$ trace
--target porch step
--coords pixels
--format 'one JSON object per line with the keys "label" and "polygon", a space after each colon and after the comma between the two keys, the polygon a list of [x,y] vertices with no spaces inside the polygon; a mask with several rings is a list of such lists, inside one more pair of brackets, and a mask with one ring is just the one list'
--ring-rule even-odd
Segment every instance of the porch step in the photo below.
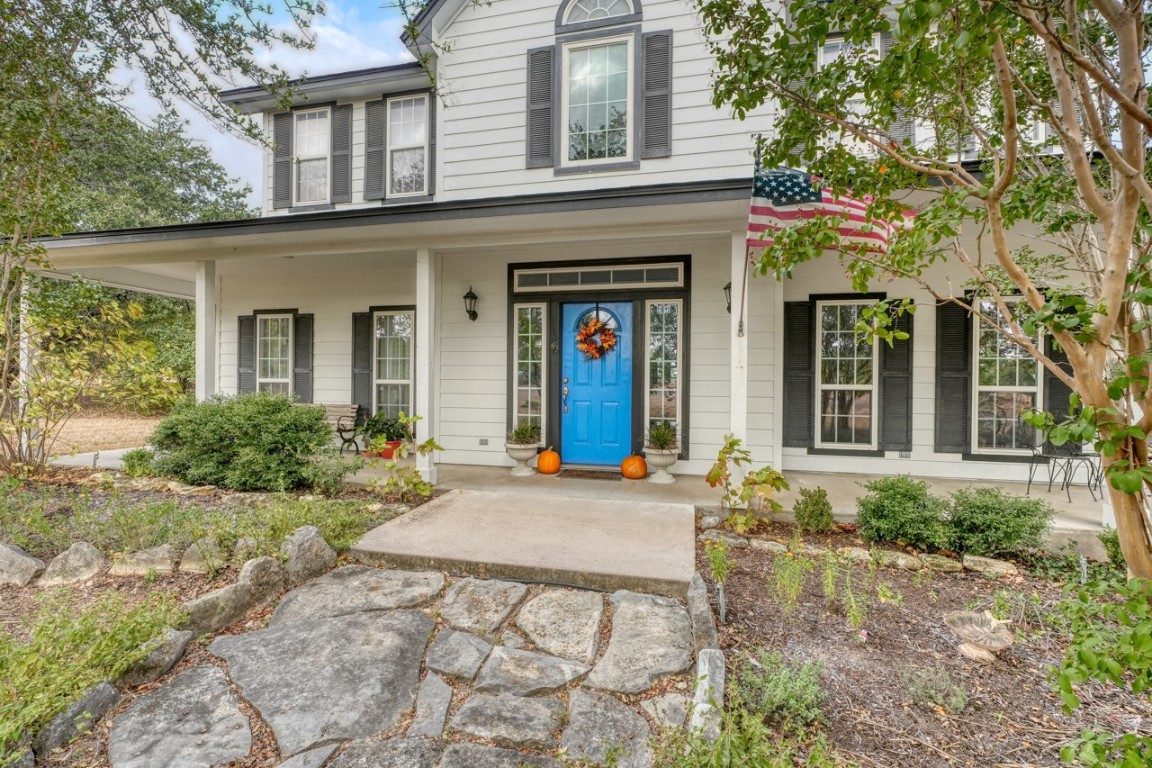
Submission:
{"label": "porch step", "polygon": [[610,591],[625,589],[684,599],[694,570],[694,509],[692,505],[484,491],[453,490],[367,533],[352,549],[350,557],[364,563],[416,570],[442,570],[452,574],[551,583]]}

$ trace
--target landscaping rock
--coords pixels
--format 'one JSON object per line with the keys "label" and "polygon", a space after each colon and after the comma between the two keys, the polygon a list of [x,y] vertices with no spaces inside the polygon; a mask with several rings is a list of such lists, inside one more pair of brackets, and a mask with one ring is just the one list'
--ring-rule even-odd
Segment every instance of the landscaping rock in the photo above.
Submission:
{"label": "landscaping rock", "polygon": [[185,496],[198,496],[209,495],[218,490],[216,486],[212,485],[200,485],[202,486],[184,484],[177,481],[169,481],[166,485],[167,490],[172,493]]}
{"label": "landscaping rock", "polygon": [[150,573],[172,573],[175,559],[175,552],[171,544],[164,544],[156,547],[125,555],[114,556],[108,572],[109,576],[146,576]]}
{"label": "landscaping rock", "polygon": [[924,563],[917,557],[913,555],[887,550],[876,550],[876,558],[877,562],[880,566],[912,571],[918,571],[924,569]]}
{"label": "landscaping rock", "polygon": [[687,595],[687,605],[691,621],[695,648],[697,652],[705,648],[719,648],[719,644],[715,621],[709,601],[707,586],[699,573],[695,573],[690,583]]}
{"label": "landscaping rock", "polygon": [[138,687],[154,681],[171,670],[183,656],[188,644],[195,635],[190,631],[179,631],[167,626],[162,633],[160,645],[145,658],[128,669],[119,679],[119,684],[125,687]]}
{"label": "landscaping rock", "polygon": [[859,547],[848,547],[840,551],[842,556],[852,562],[863,564],[869,564],[873,562],[874,558],[872,550],[866,549]]}
{"label": "landscaping rock", "polygon": [[215,538],[211,537],[203,537],[192,544],[182,556],[178,570],[184,573],[203,574],[212,573],[223,567],[225,563],[225,558]]}
{"label": "landscaping rock", "polygon": [[425,661],[425,667],[439,673],[466,681],[471,681],[493,648],[492,643],[475,635],[450,629],[442,629],[437,635],[428,651]]}
{"label": "landscaping rock", "polygon": [[271,625],[299,619],[330,617],[370,610],[388,610],[422,605],[436,598],[443,588],[444,578],[441,573],[418,573],[388,570],[358,565],[349,565],[330,572],[294,590],[284,597],[270,621]]}
{"label": "landscaping rock", "polygon": [[549,750],[555,746],[553,731],[560,725],[564,709],[560,702],[550,698],[525,698],[508,695],[493,696],[477,694],[467,700],[453,719],[452,729],[479,738],[515,747],[537,747]]}
{"label": "landscaping rock", "polygon": [[963,565],[959,560],[941,555],[930,554],[920,555],[920,558],[929,569],[940,572],[961,572],[965,569]]}
{"label": "landscaping rock", "polygon": [[290,584],[297,584],[321,575],[334,567],[337,555],[324,539],[315,526],[303,526],[287,536],[280,549],[281,558],[285,564]]}
{"label": "landscaping rock", "polygon": [[223,672],[213,666],[200,666],[186,670],[169,683],[136,699],[128,709],[113,720],[108,741],[109,760],[112,768],[155,768],[159,766],[180,766],[184,768],[208,768],[247,756],[251,747],[251,733],[247,716],[240,711],[240,701],[230,688]]}
{"label": "landscaping rock", "polygon": [[700,525],[702,529],[713,529],[719,526],[723,522],[723,518],[719,515],[712,514],[702,515]]}
{"label": "landscaping rock", "polygon": [[624,693],[640,693],[651,687],[659,677],[683,671],[691,665],[694,645],[691,622],[685,609],[676,601],[666,598],[619,590],[611,596],[614,609],[611,639],[604,655],[587,678],[587,686]]}
{"label": "landscaping rock", "polygon": [[681,728],[686,724],[690,705],[688,697],[674,693],[668,693],[641,702],[641,708],[651,716],[661,728]]}
{"label": "landscaping rock", "polygon": [[516,623],[540,651],[560,657],[590,662],[595,658],[599,642],[600,624],[604,609],[603,598],[599,593],[569,590],[547,590],[525,604],[517,614]]}
{"label": "landscaping rock", "polygon": [[45,570],[45,563],[41,560],[30,555],[18,546],[0,543],[0,585],[7,584],[24,587]]}
{"label": "landscaping rock", "polygon": [[699,653],[697,661],[697,679],[692,706],[689,729],[709,741],[714,741],[720,736],[721,714],[723,709],[725,682],[725,663],[722,651],[718,649],[705,649]]}
{"label": "landscaping rock", "polygon": [[328,768],[434,768],[441,755],[442,747],[433,742],[418,738],[405,738],[403,739],[368,739],[351,742],[336,758],[329,763]]}
{"label": "landscaping rock", "polygon": [[449,745],[444,752],[439,768],[562,768],[560,763],[551,758],[526,754],[513,750],[474,744],[457,743]]}
{"label": "landscaping rock", "polygon": [[534,652],[503,647],[495,647],[481,670],[476,682],[475,691],[484,693],[526,696],[553,691],[586,674],[590,668],[581,663]]}
{"label": "landscaping rock", "polygon": [[525,649],[527,646],[527,640],[518,634],[510,630],[506,630],[501,634],[500,641],[505,647],[520,649]]}
{"label": "landscaping rock", "polygon": [[298,754],[279,764],[278,768],[321,768],[325,762],[336,750],[340,745],[335,743],[318,747]]}
{"label": "landscaping rock", "polygon": [[702,542],[708,542],[721,541],[726,543],[729,547],[738,548],[745,548],[749,546],[749,539],[734,533],[717,529],[708,529],[699,534],[697,538]]}
{"label": "landscaping rock", "polygon": [[244,563],[256,553],[258,545],[256,539],[249,537],[242,537],[237,540],[232,553],[232,562],[238,564]]}
{"label": "landscaping rock", "polygon": [[611,696],[577,688],[570,696],[568,723],[561,738],[561,746],[570,758],[585,760],[594,765],[605,765],[609,755],[615,753],[617,768],[650,768],[652,760],[649,744],[650,730],[644,718]]}
{"label": "landscaping rock", "polygon": [[522,584],[496,580],[466,578],[454,584],[445,597],[440,610],[441,617],[454,628],[490,636],[508,617],[526,595],[527,587]]}
{"label": "landscaping rock", "polygon": [[435,625],[431,618],[417,611],[403,610],[392,612],[368,612],[326,619],[293,621],[248,634],[220,637],[209,646],[209,651],[228,662],[231,678],[272,729],[283,755],[291,755],[332,739],[363,738],[396,725],[413,704],[419,680],[420,658]]}
{"label": "landscaping rock", "polygon": [[31,747],[21,746],[14,751],[4,755],[0,755],[0,764],[8,768],[34,768],[35,757]]}
{"label": "landscaping rock", "polygon": [[1019,574],[1017,567],[1011,562],[995,559],[971,555],[965,555],[962,560],[962,564],[965,569],[972,571],[991,579],[997,579],[1007,576],[1014,576]]}
{"label": "landscaping rock", "polygon": [[246,562],[242,567],[237,578],[237,583],[247,586],[252,589],[255,597],[261,599],[268,599],[280,593],[287,586],[288,576],[283,566],[274,558],[265,556],[252,559]]}
{"label": "landscaping rock", "polygon": [[407,737],[421,736],[435,739],[439,739],[442,735],[448,710],[451,703],[453,690],[444,680],[434,673],[429,672],[420,686],[418,694],[414,719],[406,733]]}
{"label": "landscaping rock", "polygon": [[287,582],[287,576],[283,568],[275,558],[261,557],[248,561],[242,568],[235,584],[201,595],[185,605],[188,616],[182,627],[196,634],[213,633],[225,628],[238,621],[250,612],[264,606],[283,590]]}
{"label": "landscaping rock", "polygon": [[788,547],[780,542],[755,538],[748,540],[751,548],[761,551],[765,551],[780,554],[788,552]]}
{"label": "landscaping rock", "polygon": [[50,587],[75,583],[87,580],[98,574],[108,564],[107,556],[91,545],[83,541],[73,543],[69,548],[55,557],[48,565],[38,583],[42,587]]}
{"label": "landscaping rock", "polygon": [[88,691],[82,698],[72,704],[64,711],[52,718],[44,728],[33,738],[32,747],[34,752],[42,757],[67,744],[80,735],[90,730],[95,723],[120,700],[120,693],[110,682],[101,682]]}

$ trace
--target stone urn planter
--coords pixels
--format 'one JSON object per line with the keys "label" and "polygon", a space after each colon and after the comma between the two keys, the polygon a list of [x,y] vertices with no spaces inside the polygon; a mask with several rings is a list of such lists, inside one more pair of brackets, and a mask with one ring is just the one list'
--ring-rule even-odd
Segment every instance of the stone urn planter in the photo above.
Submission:
{"label": "stone urn planter", "polygon": [[655,470],[648,478],[648,482],[659,484],[674,484],[675,478],[666,470],[678,460],[679,448],[661,449],[646,447],[644,453],[648,466]]}
{"label": "stone urn planter", "polygon": [[535,469],[526,463],[536,456],[538,452],[538,444],[522,444],[505,442],[506,451],[510,458],[517,462],[517,466],[512,469],[510,474],[514,476],[530,476],[535,474]]}

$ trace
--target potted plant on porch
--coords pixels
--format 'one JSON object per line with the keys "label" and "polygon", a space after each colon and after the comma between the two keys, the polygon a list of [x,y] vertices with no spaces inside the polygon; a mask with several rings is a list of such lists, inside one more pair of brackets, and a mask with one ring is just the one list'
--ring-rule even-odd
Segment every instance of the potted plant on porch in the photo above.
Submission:
{"label": "potted plant on porch", "polygon": [[366,420],[359,430],[366,442],[364,455],[369,458],[379,457],[387,459],[393,458],[395,451],[404,441],[410,437],[410,429],[399,419],[389,416],[384,412],[379,412]]}
{"label": "potted plant on porch", "polygon": [[649,477],[649,482],[660,484],[670,484],[675,482],[674,477],[666,470],[677,461],[680,451],[676,427],[671,422],[664,420],[651,424],[645,443],[645,448],[644,452],[647,464],[655,470]]}
{"label": "potted plant on porch", "polygon": [[521,419],[513,430],[508,433],[505,447],[508,454],[518,465],[511,470],[512,476],[529,476],[534,474],[535,470],[526,463],[536,456],[539,448],[541,433],[539,425],[527,419]]}

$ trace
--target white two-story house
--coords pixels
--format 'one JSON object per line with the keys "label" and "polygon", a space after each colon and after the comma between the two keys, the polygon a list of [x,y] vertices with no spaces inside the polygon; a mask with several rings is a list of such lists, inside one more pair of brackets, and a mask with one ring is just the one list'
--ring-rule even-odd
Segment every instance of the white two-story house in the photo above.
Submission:
{"label": "white two-story house", "polygon": [[[1059,411],[1068,394],[1034,364],[984,337],[971,317],[936,305],[912,284],[889,282],[884,295],[918,300],[918,312],[905,322],[910,339],[892,346],[852,340],[857,313],[880,294],[855,295],[835,256],[807,266],[785,283],[749,276],[746,231],[753,165],[752,134],[772,129],[771,107],[738,121],[712,106],[711,62],[693,5],[685,0],[498,0],[492,3],[434,0],[418,18],[423,50],[435,52],[427,69],[417,63],[317,76],[299,85],[296,106],[283,112],[259,86],[230,91],[223,98],[237,110],[259,116],[273,148],[265,152],[263,214],[259,219],[65,236],[48,243],[52,266],[127,286],[197,299],[197,396],[255,391],[288,393],[307,403],[358,403],[362,414],[403,411],[420,415],[419,437],[434,436],[445,449],[420,467],[432,477],[437,463],[509,466],[504,434],[522,419],[534,420],[568,466],[613,466],[641,448],[648,424],[668,419],[681,434],[682,455],[673,472],[703,474],[729,432],[741,438],[758,463],[793,470],[1024,479],[1028,450],[1014,430],[1018,413],[1035,405]],[[934,266],[959,287],[967,277],[961,267]],[[598,317],[607,331],[577,337]],[[982,375],[1012,366],[1012,377]]]}

